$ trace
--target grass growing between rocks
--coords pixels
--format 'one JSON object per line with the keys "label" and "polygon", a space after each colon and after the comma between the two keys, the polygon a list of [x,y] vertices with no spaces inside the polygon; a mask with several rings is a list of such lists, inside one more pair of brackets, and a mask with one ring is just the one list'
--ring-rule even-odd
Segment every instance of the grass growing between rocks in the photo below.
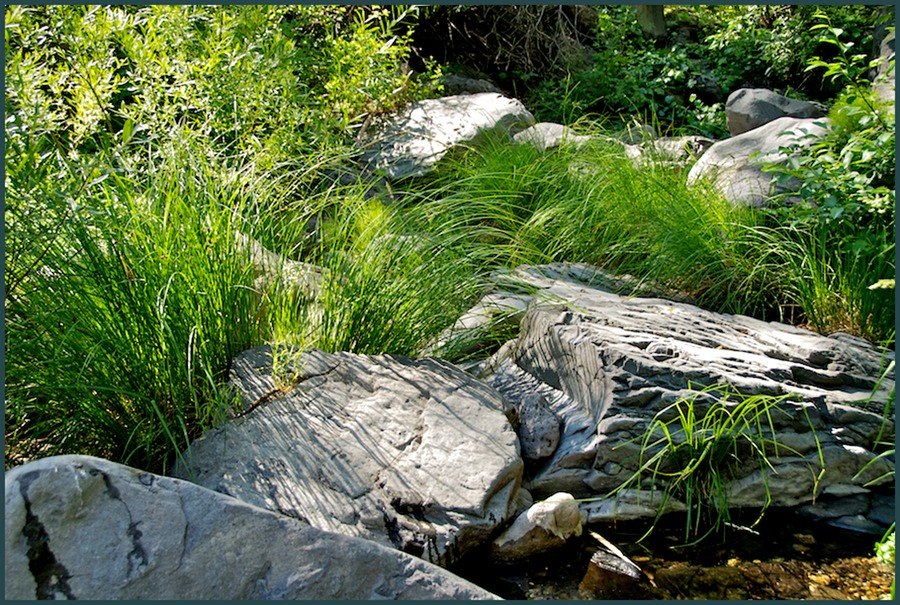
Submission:
{"label": "grass growing between rocks", "polygon": [[802,228],[789,223],[771,228],[757,230],[753,235],[768,258],[768,263],[781,275],[782,299],[792,301],[802,310],[806,327],[824,334],[840,331],[862,337],[885,346],[892,345],[895,326],[894,287],[879,287],[878,280],[895,274],[893,234],[884,229],[870,233],[870,238],[878,241],[878,245],[871,246],[868,253],[837,246],[827,232],[820,228]]}
{"label": "grass growing between rocks", "polygon": [[[235,171],[186,140],[179,140],[161,153],[165,160],[144,174],[109,168],[84,175],[74,167],[58,184],[60,198],[76,190],[50,237],[35,233],[31,239],[13,240],[7,267],[7,365],[6,464],[58,453],[88,453],[149,469],[164,470],[184,447],[203,430],[228,419],[236,402],[225,384],[230,360],[244,349],[269,341],[361,353],[416,354],[475,300],[484,286],[466,251],[448,241],[403,234],[410,229],[396,211],[363,199],[360,188],[329,190],[292,209],[296,220],[288,222],[266,209],[287,208],[282,189],[270,187],[251,167]],[[282,243],[275,251],[320,266],[317,295],[291,286],[294,275],[277,265],[265,276],[242,236]],[[320,216],[321,236],[310,245],[305,220]]]}
{"label": "grass growing between rocks", "polygon": [[150,166],[145,178],[110,171],[81,174],[74,167],[58,184],[60,198],[77,187],[51,237],[35,241],[14,241],[17,265],[7,265],[7,464],[21,456],[67,452],[90,453],[137,465],[158,466],[172,444],[180,446],[201,427],[223,419],[229,401],[219,386],[230,358],[265,335],[265,318],[258,313],[258,300],[248,259],[236,250],[234,233],[242,227],[239,218],[248,201],[237,174],[230,183],[218,166],[187,148],[173,146],[165,163]]}
{"label": "grass growing between rocks", "polygon": [[684,531],[684,546],[696,544],[715,534],[724,534],[730,523],[730,481],[736,477],[738,469],[749,464],[758,465],[766,491],[766,502],[753,526],[760,521],[771,500],[768,483],[765,479],[769,470],[774,470],[768,457],[797,452],[776,441],[773,415],[785,413],[780,406],[790,395],[780,396],[762,395],[742,396],[725,385],[716,385],[703,389],[688,397],[679,400],[659,412],[651,422],[640,439],[641,453],[637,469],[616,491],[633,488],[649,487],[662,492],[657,517],[641,540],[650,535],[658,522],[670,499],[678,499],[685,504],[687,513]]}
{"label": "grass growing between rocks", "polygon": [[755,235],[761,220],[752,210],[734,206],[708,188],[686,186],[686,173],[661,164],[649,163],[637,168],[623,153],[619,144],[600,140],[583,145],[566,145],[543,153],[527,145],[497,144],[445,165],[446,173],[415,199],[416,208],[433,230],[470,229],[472,240],[486,246],[489,262],[502,266],[562,261],[591,262],[618,274],[629,274],[637,279],[637,292],[681,295],[714,310],[779,317],[783,275]]}
{"label": "grass growing between rocks", "polygon": [[[763,226],[752,210],[734,207],[706,189],[687,187],[684,173],[653,163],[636,169],[616,144],[601,141],[540,152],[530,147],[498,143],[445,163],[437,177],[397,191],[393,205],[364,195],[365,185],[311,187],[311,173],[278,166],[265,171],[209,153],[204,143],[186,138],[154,152],[149,171],[119,168],[107,157],[93,173],[74,164],[60,178],[43,178],[38,189],[15,186],[8,191],[20,215],[30,202],[43,210],[41,229],[28,229],[20,218],[7,251],[8,385],[6,464],[38,455],[66,452],[91,453],[150,468],[165,467],[192,438],[229,415],[232,398],[223,386],[230,359],[246,348],[267,342],[373,354],[420,354],[487,290],[493,269],[555,261],[588,262],[635,278],[637,292],[683,296],[714,310],[777,318],[799,298],[798,288],[811,287],[798,276],[810,266],[803,247],[784,230]],[[315,294],[298,292],[284,275],[262,281],[246,250],[236,244],[236,232],[258,239],[284,258],[317,266]],[[14,180],[36,172],[25,160],[12,171]],[[320,167],[342,160],[320,156],[306,162]],[[437,352],[453,360],[463,343]]]}
{"label": "grass growing between rocks", "polygon": [[321,235],[316,243],[304,256],[305,261],[324,268],[318,294],[313,301],[291,312],[276,323],[274,338],[281,342],[319,348],[329,351],[346,351],[364,354],[392,353],[414,355],[428,345],[442,329],[452,324],[474,302],[485,287],[485,280],[479,276],[479,268],[469,248],[447,235],[441,237],[417,230],[410,217],[376,199],[366,200],[361,187],[349,187],[323,196],[307,206],[299,216],[320,217]]}
{"label": "grass growing between rocks", "polygon": [[[365,185],[323,186],[321,177],[332,167],[346,167],[345,146],[366,117],[427,93],[430,84],[409,79],[400,68],[408,51],[390,29],[391,11],[376,11],[357,27],[337,26],[345,9],[302,7],[12,7],[7,11],[6,222],[6,465],[53,453],[85,453],[162,471],[192,438],[229,415],[233,398],[223,386],[231,358],[253,345],[286,343],[363,353],[420,354],[484,292],[494,269],[554,261],[588,262],[636,278],[636,292],[683,296],[714,310],[781,318],[798,304],[813,328],[844,330],[879,340],[893,324],[892,289],[870,293],[868,285],[893,273],[893,256],[840,255],[808,233],[765,224],[752,210],[732,206],[710,190],[686,185],[686,172],[654,161],[636,168],[615,143],[598,141],[543,151],[499,141],[443,163],[437,175],[421,182],[396,184],[396,204],[365,198]],[[277,267],[265,280],[237,233],[254,238],[284,259],[316,265],[311,294],[293,286],[289,270]],[[584,122],[574,125],[588,134],[602,134],[600,127]],[[452,360],[461,344],[438,352]]]}

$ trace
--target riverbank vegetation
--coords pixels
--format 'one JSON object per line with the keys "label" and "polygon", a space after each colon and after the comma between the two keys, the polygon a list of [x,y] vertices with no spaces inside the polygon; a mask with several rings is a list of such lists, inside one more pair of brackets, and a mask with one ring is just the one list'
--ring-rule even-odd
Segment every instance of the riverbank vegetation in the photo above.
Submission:
{"label": "riverbank vegetation", "polygon": [[[711,190],[686,185],[686,174],[654,162],[637,169],[611,142],[543,151],[499,141],[444,163],[432,178],[392,184],[389,199],[368,195],[371,184],[340,181],[352,161],[352,140],[369,117],[441,93],[440,74],[460,68],[461,56],[441,64],[424,57],[415,37],[447,7],[243,6],[12,6],[6,10],[6,265],[6,466],[55,452],[91,454],[162,472],[193,437],[226,418],[236,404],[224,385],[230,359],[253,345],[282,342],[364,353],[419,354],[485,291],[496,268],[554,261],[589,262],[635,278],[645,289],[677,295],[714,310],[791,321],[826,333],[837,329],[890,344],[894,325],[893,288],[871,288],[894,276],[893,117],[870,103],[858,72],[816,87],[828,65],[854,66],[854,51],[841,55],[827,36],[865,48],[880,13],[863,7],[833,7],[821,18],[808,7],[674,7],[668,14],[673,30],[690,32],[690,42],[663,42],[643,34],[626,7],[600,7],[594,27],[593,62],[541,74],[507,67],[493,75],[503,86],[514,86],[539,119],[560,119],[584,134],[609,134],[636,117],[672,134],[723,134],[722,104],[687,93],[702,66],[724,88],[789,82],[799,66],[821,61],[787,92],[834,103],[835,134],[790,169],[810,183],[804,194],[817,205],[770,213],[732,206]],[[284,258],[322,267],[317,296],[299,292],[279,280],[260,280],[259,267],[237,233],[253,238]],[[797,19],[828,26],[795,38]],[[452,346],[438,353],[456,360]]]}

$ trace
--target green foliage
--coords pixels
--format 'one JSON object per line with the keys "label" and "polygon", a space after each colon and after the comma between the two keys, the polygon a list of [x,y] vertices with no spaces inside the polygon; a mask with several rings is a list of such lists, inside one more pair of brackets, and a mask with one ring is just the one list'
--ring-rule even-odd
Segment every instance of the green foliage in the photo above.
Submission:
{"label": "green foliage", "polygon": [[822,43],[813,27],[818,14],[825,14],[860,47],[871,42],[870,28],[880,17],[876,6],[705,6],[675,5],[666,7],[666,18],[670,33],[663,44],[641,31],[631,6],[599,6],[593,59],[588,65],[570,65],[564,78],[542,74],[518,74],[527,91],[525,102],[540,120],[570,122],[590,112],[613,116],[640,116],[648,123],[661,123],[669,131],[723,138],[727,136],[724,115],[724,101],[731,92],[743,87],[762,87],[791,91],[792,96],[826,98],[838,91],[833,87],[823,87],[820,78],[798,78],[809,59],[821,51]]}
{"label": "green foliage", "polygon": [[[895,569],[895,543],[896,539],[895,524],[893,524],[889,530],[876,545],[875,550],[875,556],[878,561]],[[891,585],[890,599],[895,599],[895,584],[896,580],[894,579]]]}
{"label": "green foliage", "polygon": [[[676,498],[684,502],[687,508],[684,539],[686,543],[695,544],[716,533],[724,533],[730,522],[729,497],[730,481],[737,476],[737,471],[750,465],[757,466],[765,478],[771,467],[769,456],[793,451],[775,440],[773,415],[786,414],[779,405],[791,396],[758,395],[746,397],[734,392],[726,385],[715,385],[701,390],[666,407],[655,416],[640,439],[641,453],[637,471],[615,491],[646,486],[662,490],[657,522],[669,499]],[[767,500],[756,523],[761,519],[771,499],[766,481]],[[644,537],[650,534],[655,526],[655,521]]]}
{"label": "green foliage", "polygon": [[[344,142],[367,113],[395,105],[425,90],[418,85],[395,91],[409,79],[398,67],[406,52],[403,39],[392,38],[391,23],[410,16],[402,11],[377,12],[367,20],[340,22],[354,7],[198,6],[11,6],[6,11],[6,289],[7,349],[6,455],[8,465],[41,454],[87,452],[161,471],[192,438],[229,415],[234,401],[222,384],[231,358],[242,350],[274,338],[289,320],[295,332],[309,334],[307,303],[276,277],[262,283],[237,233],[255,237],[287,255],[306,246],[305,224],[286,218],[284,211],[323,168],[338,162]],[[402,293],[408,307],[419,297],[411,285]],[[287,161],[308,164],[299,176],[290,170]],[[421,323],[417,343],[423,340],[434,324]],[[355,95],[337,86],[343,77]],[[360,78],[374,72],[372,83]]]}
{"label": "green foliage", "polygon": [[730,204],[714,191],[686,186],[686,171],[676,172],[650,161],[639,167],[626,158],[619,144],[598,140],[589,144],[567,145],[541,153],[528,145],[497,144],[442,166],[442,176],[415,202],[432,232],[454,234],[463,229],[469,240],[479,244],[486,262],[501,266],[558,261],[588,262],[635,277],[638,291],[687,295],[700,304],[716,310],[763,313],[777,302],[779,287],[774,270],[761,262],[765,255],[748,239],[756,230],[756,218],[750,210]]}
{"label": "green foliage", "polygon": [[[144,7],[16,6],[7,10],[6,46],[7,68],[7,123],[35,134],[42,132],[65,145],[72,152],[92,152],[128,132],[153,139],[176,124],[188,127],[230,153],[273,154],[266,161],[271,165],[299,153],[323,149],[345,140],[369,113],[390,109],[426,91],[428,82],[416,83],[401,68],[408,53],[406,39],[393,34],[390,24],[409,16],[382,9],[362,18],[352,7],[254,6],[148,6]],[[350,23],[345,29],[337,19],[350,15]]]}
{"label": "green foliage", "polygon": [[24,272],[14,265],[7,278],[7,460],[66,452],[86,452],[150,468],[164,468],[172,459],[166,454],[184,447],[199,429],[223,420],[232,401],[220,385],[231,357],[261,339],[266,330],[247,257],[234,247],[241,214],[251,201],[238,174],[229,182],[221,168],[181,139],[166,151],[167,163],[152,165],[146,177],[113,170],[81,172],[76,165],[58,186],[58,193],[77,191],[51,238],[40,239],[39,255],[28,255],[29,265]]}
{"label": "green foliage", "polygon": [[484,286],[469,251],[446,235],[437,238],[422,232],[411,218],[376,200],[365,200],[359,187],[331,194],[307,206],[306,216],[326,216],[319,245],[307,254],[305,260],[325,268],[318,296],[311,304],[299,308],[297,313],[277,322],[274,337],[277,341],[321,348],[328,351],[347,351],[365,354],[394,354],[415,355],[428,345],[442,329],[452,324],[476,299]]}
{"label": "green foliage", "polygon": [[[866,248],[880,250],[875,254],[838,246],[826,228],[813,228],[782,225],[760,233],[762,240],[771,242],[767,254],[769,263],[781,273],[785,296],[801,307],[807,326],[823,333],[842,331],[858,335],[876,342],[889,341],[894,329],[894,292],[892,288],[873,289],[868,287],[879,275],[894,274],[894,251],[893,230],[869,233]],[[859,241],[860,234],[853,234],[854,241]]]}
{"label": "green foliage", "polygon": [[[408,33],[421,12],[417,7],[283,6],[44,6],[10,6],[6,13],[6,297],[7,345],[6,457],[9,464],[40,455],[81,451],[162,471],[192,438],[232,413],[234,401],[223,383],[230,359],[246,348],[267,342],[369,353],[420,354],[481,295],[496,268],[551,261],[589,262],[635,277],[635,291],[684,295],[711,309],[765,315],[801,300],[810,319],[820,313],[800,288],[853,293],[894,271],[887,238],[894,225],[872,195],[842,203],[842,217],[794,214],[795,226],[763,228],[752,210],[734,207],[712,191],[686,186],[686,175],[652,159],[638,167],[623,155],[621,147],[604,139],[545,151],[501,141],[442,163],[436,177],[397,186],[395,205],[365,198],[365,184],[341,188],[320,177],[347,164],[347,142],[364,119],[430,92],[430,76],[414,81],[402,67],[409,55]],[[701,47],[650,48],[625,7],[602,7],[599,29],[607,34],[592,68],[532,88],[546,111],[551,108],[580,132],[602,133],[600,125],[575,118],[583,110],[646,111],[652,119],[709,133],[722,126],[720,109],[697,101],[685,114],[679,98],[705,66]],[[885,119],[870,118],[870,97],[847,95],[834,111],[835,134],[850,151],[839,159],[861,175],[876,174],[864,187],[852,180],[832,186],[837,191],[875,191],[893,181],[892,167],[879,150]],[[261,275],[239,233],[256,239],[284,258],[321,267],[317,293],[300,292],[285,274]],[[846,322],[852,332],[878,335],[887,321],[880,307],[893,290],[878,288]],[[866,227],[866,246],[834,248],[829,232],[806,227],[851,223],[850,217]],[[825,269],[819,281],[806,279],[815,262]],[[464,344],[456,342],[438,353],[457,357]],[[824,156],[807,165],[834,173]],[[822,326],[838,311],[822,308]]]}
{"label": "green foliage", "polygon": [[894,274],[895,136],[893,107],[877,99],[865,79],[865,72],[875,64],[867,61],[864,54],[852,54],[853,43],[842,41],[843,31],[825,20],[812,28],[821,33],[821,42],[837,49],[837,55],[829,62],[815,56],[809,63],[809,70],[825,69],[825,76],[843,83],[845,88],[829,113],[826,134],[809,143],[801,140],[779,151],[789,158],[784,162],[768,164],[765,169],[773,173],[779,181],[795,180],[801,184],[795,194],[802,203],[769,210],[770,220],[792,232],[791,240],[800,244],[800,249],[789,245],[779,249],[793,275],[798,301],[808,312],[810,323],[818,330],[848,329],[877,340],[885,338],[893,329],[894,318],[891,291],[868,287]]}
{"label": "green foliage", "polygon": [[[334,38],[331,50],[330,75],[324,86],[326,93],[335,100],[333,107],[339,116],[338,124],[345,128],[355,123],[359,124],[368,114],[394,109],[403,105],[415,95],[427,90],[426,82],[412,81],[402,67],[409,55],[409,33],[403,36],[392,35],[393,26],[409,15],[418,14],[418,7],[409,7],[399,14],[395,14],[400,7],[376,7],[371,7],[367,15],[361,12],[354,15],[352,24],[344,34]],[[429,75],[432,80],[440,74],[439,70]]]}
{"label": "green foliage", "polygon": [[570,122],[588,112],[616,115],[639,115],[651,122],[673,125],[679,130],[714,136],[725,134],[723,106],[719,103],[705,104],[694,91],[705,71],[694,45],[676,45],[671,48],[657,48],[650,37],[643,33],[634,18],[631,7],[623,6],[599,7],[596,54],[588,67],[574,67],[565,79],[541,79],[530,89],[526,102],[540,120]]}

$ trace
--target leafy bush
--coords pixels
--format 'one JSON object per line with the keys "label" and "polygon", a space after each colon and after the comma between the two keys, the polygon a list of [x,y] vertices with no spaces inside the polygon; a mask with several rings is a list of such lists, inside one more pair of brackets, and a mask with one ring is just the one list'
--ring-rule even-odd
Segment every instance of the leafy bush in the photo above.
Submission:
{"label": "leafy bush", "polygon": [[659,123],[666,132],[686,132],[720,138],[727,136],[723,104],[729,93],[743,87],[764,87],[790,91],[793,96],[824,99],[838,92],[836,88],[821,88],[819,78],[797,79],[808,59],[824,50],[817,34],[810,31],[818,11],[828,15],[860,47],[871,42],[871,26],[880,18],[876,6],[819,7],[801,6],[667,6],[666,17],[671,34],[662,43],[641,32],[631,6],[599,6],[593,60],[586,65],[569,65],[565,76],[519,74],[527,91],[525,101],[539,119],[570,123],[586,113],[599,113],[609,116],[639,116],[647,123]]}
{"label": "leafy bush", "polygon": [[[227,6],[150,6],[146,7],[16,6],[6,11],[7,111],[16,124],[34,134],[42,131],[75,152],[90,152],[123,135],[126,123],[130,133],[154,140],[174,124],[188,126],[230,153],[270,154],[269,165],[307,151],[320,151],[344,140],[369,113],[389,109],[427,91],[427,82],[417,86],[401,68],[408,53],[405,39],[394,36],[390,26],[400,17],[387,10],[356,17],[355,7]],[[347,14],[352,17],[346,29],[336,19]]]}
{"label": "leafy bush", "polygon": [[852,54],[853,44],[842,40],[843,30],[832,26],[825,16],[814,29],[821,32],[821,40],[837,49],[837,55],[829,62],[815,56],[809,63],[809,70],[825,69],[825,76],[843,82],[845,88],[829,113],[826,134],[807,146],[798,143],[781,150],[789,155],[787,162],[765,166],[780,180],[796,179],[801,184],[796,194],[803,203],[786,207],[777,206],[768,211],[773,223],[782,226],[791,232],[790,240],[800,245],[783,247],[784,264],[793,274],[790,281],[796,284],[795,292],[812,325],[818,330],[847,330],[877,340],[888,338],[893,332],[894,317],[891,290],[868,288],[881,279],[887,279],[894,274],[895,131],[892,105],[878,100],[865,79],[865,74],[875,63],[867,61],[864,53]]}

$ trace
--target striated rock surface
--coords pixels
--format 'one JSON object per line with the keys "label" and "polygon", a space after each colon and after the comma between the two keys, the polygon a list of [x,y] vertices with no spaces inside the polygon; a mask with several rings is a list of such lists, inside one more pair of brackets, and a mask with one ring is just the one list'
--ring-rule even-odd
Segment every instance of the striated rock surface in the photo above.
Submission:
{"label": "striated rock surface", "polygon": [[307,522],[322,529],[363,537],[445,565],[483,541],[516,512],[523,469],[517,437],[506,414],[512,412],[499,393],[452,365],[438,360],[325,353],[314,350],[302,354],[280,349],[276,362],[278,380],[273,375],[272,351],[265,347],[247,352],[235,360],[232,381],[244,398],[245,415],[194,441],[176,475],[247,502]]}
{"label": "striated rock surface", "polygon": [[496,596],[425,561],[366,540],[323,531],[297,520],[267,511],[185,481],[159,476],[89,456],[59,456],[35,461],[8,471],[5,480],[5,596],[7,600],[44,599],[135,600],[251,599],[255,600],[408,599],[490,599]]}
{"label": "striated rock surface", "polygon": [[396,113],[383,118],[366,130],[357,142],[357,147],[363,150],[363,160],[368,169],[380,172],[391,180],[425,175],[454,147],[464,145],[477,145],[489,132],[508,137],[534,124],[535,120],[520,101],[490,92],[483,92],[419,101],[411,104]]}
{"label": "striated rock surface", "polygon": [[[883,423],[884,403],[893,384],[893,372],[879,384],[879,377],[894,355],[863,340],[840,334],[828,337],[782,324],[709,312],[687,304],[658,299],[622,297],[591,285],[605,280],[584,264],[519,268],[520,280],[535,289],[532,300],[545,302],[532,305],[523,319],[519,337],[507,344],[480,368],[483,377],[518,407],[526,395],[538,392],[563,424],[558,448],[545,462],[527,472],[525,486],[537,500],[563,490],[578,497],[605,496],[633,474],[638,467],[642,435],[655,417],[680,398],[694,398],[700,417],[718,398],[697,393],[704,386],[728,384],[732,394],[789,396],[770,417],[781,451],[769,458],[775,468],[765,472],[749,457],[730,483],[732,505],[751,507],[764,505],[766,481],[775,505],[791,506],[811,502],[815,495],[845,496],[869,491],[868,482],[893,469],[892,460],[876,459],[872,451],[876,438],[893,439],[893,420]],[[614,504],[602,497],[587,511],[593,521],[616,518],[617,509],[624,506],[630,516],[654,511],[649,492],[643,497]],[[675,418],[671,408],[660,418]],[[763,433],[771,436],[767,417]]]}

